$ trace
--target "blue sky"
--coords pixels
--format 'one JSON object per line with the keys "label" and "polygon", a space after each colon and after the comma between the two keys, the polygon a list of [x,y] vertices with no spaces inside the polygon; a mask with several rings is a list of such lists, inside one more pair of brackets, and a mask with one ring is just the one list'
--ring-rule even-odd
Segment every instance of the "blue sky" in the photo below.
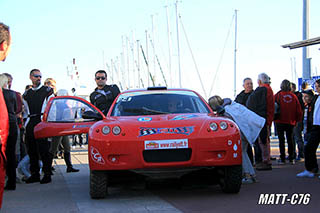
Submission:
{"label": "blue sky", "polygon": [[[28,0],[0,0],[1,9],[0,20],[10,26],[12,35],[12,49],[5,63],[0,63],[0,72],[8,72],[14,76],[13,89],[22,92],[26,84],[30,84],[29,73],[32,68],[39,68],[43,74],[43,80],[48,77],[56,78],[58,88],[70,89],[74,86],[67,73],[67,68],[71,69],[72,58],[76,58],[76,62],[79,73],[79,85],[86,85],[88,89],[80,92],[89,94],[95,86],[94,73],[99,69],[106,69],[109,74],[108,83],[121,83],[124,89],[138,86],[137,66],[139,65],[141,78],[145,87],[148,83],[146,76],[147,69],[140,51],[138,60],[136,39],[138,40],[149,57],[149,69],[158,84],[164,84],[163,78],[154,56],[150,38],[153,42],[155,51],[167,82],[173,87],[179,87],[178,72],[178,57],[175,12],[175,1],[169,0],[120,0],[116,1],[102,0],[58,0],[52,1]],[[258,73],[265,72],[270,75],[274,92],[278,91],[283,78],[296,81],[293,71],[296,66],[297,78],[302,76],[301,58],[303,53],[300,49],[294,50],[283,49],[280,45],[302,40],[302,0],[270,0],[266,1],[248,0],[227,0],[223,1],[201,0],[183,0],[178,3],[179,12],[186,34],[180,26],[180,47],[182,87],[195,90],[206,98],[217,94],[223,97],[233,97],[234,25],[232,18],[236,8],[238,13],[237,94],[242,90],[242,78],[251,77],[255,86]],[[320,1],[310,0],[310,38],[320,36],[320,28],[316,26],[320,19]],[[319,44],[309,48],[312,65],[312,73],[319,76]],[[171,48],[171,76],[169,70],[169,53],[167,27],[166,4],[168,8]],[[203,90],[188,45],[186,36],[189,42],[206,94]],[[135,58],[132,58],[131,46],[133,46]],[[146,30],[148,34],[148,42],[146,42]],[[209,93],[212,84],[214,89]]]}

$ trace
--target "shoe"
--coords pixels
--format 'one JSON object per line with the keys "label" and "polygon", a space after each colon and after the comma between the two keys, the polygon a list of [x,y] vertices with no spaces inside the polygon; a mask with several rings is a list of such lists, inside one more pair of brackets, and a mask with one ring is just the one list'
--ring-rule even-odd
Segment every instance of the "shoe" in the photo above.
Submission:
{"label": "shoe", "polygon": [[276,157],[270,157],[270,160],[276,160]]}
{"label": "shoe", "polygon": [[67,173],[75,172],[79,172],[81,170],[77,169],[76,169],[72,167],[68,167],[66,170]]}
{"label": "shoe", "polygon": [[315,174],[306,170],[305,170],[302,172],[297,174],[296,176],[299,177],[305,177],[312,178],[316,175]]}
{"label": "shoe", "polygon": [[255,182],[252,178],[246,177],[242,179],[242,183],[245,184],[251,184]]}
{"label": "shoe", "polygon": [[262,165],[257,165],[256,170],[264,171],[268,170],[272,170],[272,168],[271,164],[265,163],[260,164]]}
{"label": "shoe", "polygon": [[7,184],[4,188],[4,190],[15,190],[16,189],[16,185],[14,184]]}
{"label": "shoe", "polygon": [[283,160],[279,159],[278,162],[279,165],[285,165],[287,163]]}
{"label": "shoe", "polygon": [[43,175],[45,176],[41,179],[40,184],[46,184],[51,182],[52,180],[51,179],[51,175]]}
{"label": "shoe", "polygon": [[40,176],[36,175],[31,175],[28,179],[27,178],[25,182],[28,184],[31,183],[40,182]]}
{"label": "shoe", "polygon": [[291,160],[289,161],[291,165],[295,165],[295,160]]}
{"label": "shoe", "polygon": [[304,158],[303,157],[299,157],[299,155],[296,159],[296,162],[304,162]]}

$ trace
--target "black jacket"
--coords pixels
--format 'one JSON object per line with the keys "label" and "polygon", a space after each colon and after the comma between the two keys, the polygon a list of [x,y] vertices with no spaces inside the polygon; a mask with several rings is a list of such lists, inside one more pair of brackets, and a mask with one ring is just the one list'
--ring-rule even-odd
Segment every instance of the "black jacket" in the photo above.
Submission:
{"label": "black jacket", "polygon": [[253,92],[247,93],[246,94],[244,90],[236,96],[235,102],[236,102],[245,106],[246,106],[246,103],[248,98],[252,93]]}
{"label": "black jacket", "polygon": [[100,92],[98,92],[98,88],[94,89],[96,90],[90,94],[90,102],[94,105],[106,115],[108,112],[114,100],[118,95],[120,92],[120,91],[117,85],[113,84],[114,85],[105,85],[103,89],[105,93],[105,95]]}
{"label": "black jacket", "polygon": [[3,94],[7,108],[9,120],[9,122],[17,122],[17,121],[15,113],[17,109],[17,104],[16,95],[14,91],[2,88]]}

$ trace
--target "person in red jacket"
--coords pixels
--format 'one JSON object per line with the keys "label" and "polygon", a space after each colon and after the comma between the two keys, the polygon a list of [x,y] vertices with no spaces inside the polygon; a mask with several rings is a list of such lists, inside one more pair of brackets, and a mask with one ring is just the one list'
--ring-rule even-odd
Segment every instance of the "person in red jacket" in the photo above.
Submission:
{"label": "person in red jacket", "polygon": [[[0,117],[0,210],[2,206],[3,190],[4,190],[5,178],[5,174],[6,176],[5,167],[6,160],[5,153],[6,143],[8,135],[9,125],[8,118],[8,114],[1,87],[0,90],[0,112],[1,110]],[[8,26],[0,22],[0,61],[4,61],[6,58],[10,49],[11,38],[9,28]]]}
{"label": "person in red jacket", "polygon": [[287,80],[283,80],[280,86],[281,90],[275,95],[275,100],[280,106],[280,115],[275,121],[277,131],[279,140],[279,144],[280,154],[279,164],[285,164],[286,157],[285,154],[285,138],[284,134],[286,134],[287,144],[288,142],[288,148],[289,162],[294,165],[295,159],[293,147],[294,143],[293,142],[293,130],[295,126],[298,122],[302,120],[302,113],[301,106],[297,97],[291,90],[291,83]]}

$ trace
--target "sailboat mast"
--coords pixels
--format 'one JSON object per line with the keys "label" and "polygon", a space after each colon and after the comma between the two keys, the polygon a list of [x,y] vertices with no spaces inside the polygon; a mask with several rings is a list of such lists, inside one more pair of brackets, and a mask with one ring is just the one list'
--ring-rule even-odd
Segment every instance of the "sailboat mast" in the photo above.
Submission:
{"label": "sailboat mast", "polygon": [[235,98],[237,94],[236,91],[236,83],[237,79],[236,76],[237,72],[236,68],[237,56],[237,10],[235,10],[235,42],[234,46],[235,44],[234,49],[234,96]]}
{"label": "sailboat mast", "polygon": [[181,69],[180,54],[180,50],[179,35],[179,22],[178,7],[178,0],[177,0],[175,5],[176,9],[176,20],[177,36],[177,43],[178,59],[178,63],[179,79],[179,85],[180,89],[182,87],[181,78]]}
{"label": "sailboat mast", "polygon": [[168,58],[169,64],[168,62],[168,67],[170,78],[170,87],[174,87],[172,85],[172,77],[171,62],[172,53],[171,52],[171,44],[170,29],[169,21],[168,6],[165,6],[166,10],[167,22],[167,28],[168,44],[168,49],[169,53],[168,51],[169,56]]}

